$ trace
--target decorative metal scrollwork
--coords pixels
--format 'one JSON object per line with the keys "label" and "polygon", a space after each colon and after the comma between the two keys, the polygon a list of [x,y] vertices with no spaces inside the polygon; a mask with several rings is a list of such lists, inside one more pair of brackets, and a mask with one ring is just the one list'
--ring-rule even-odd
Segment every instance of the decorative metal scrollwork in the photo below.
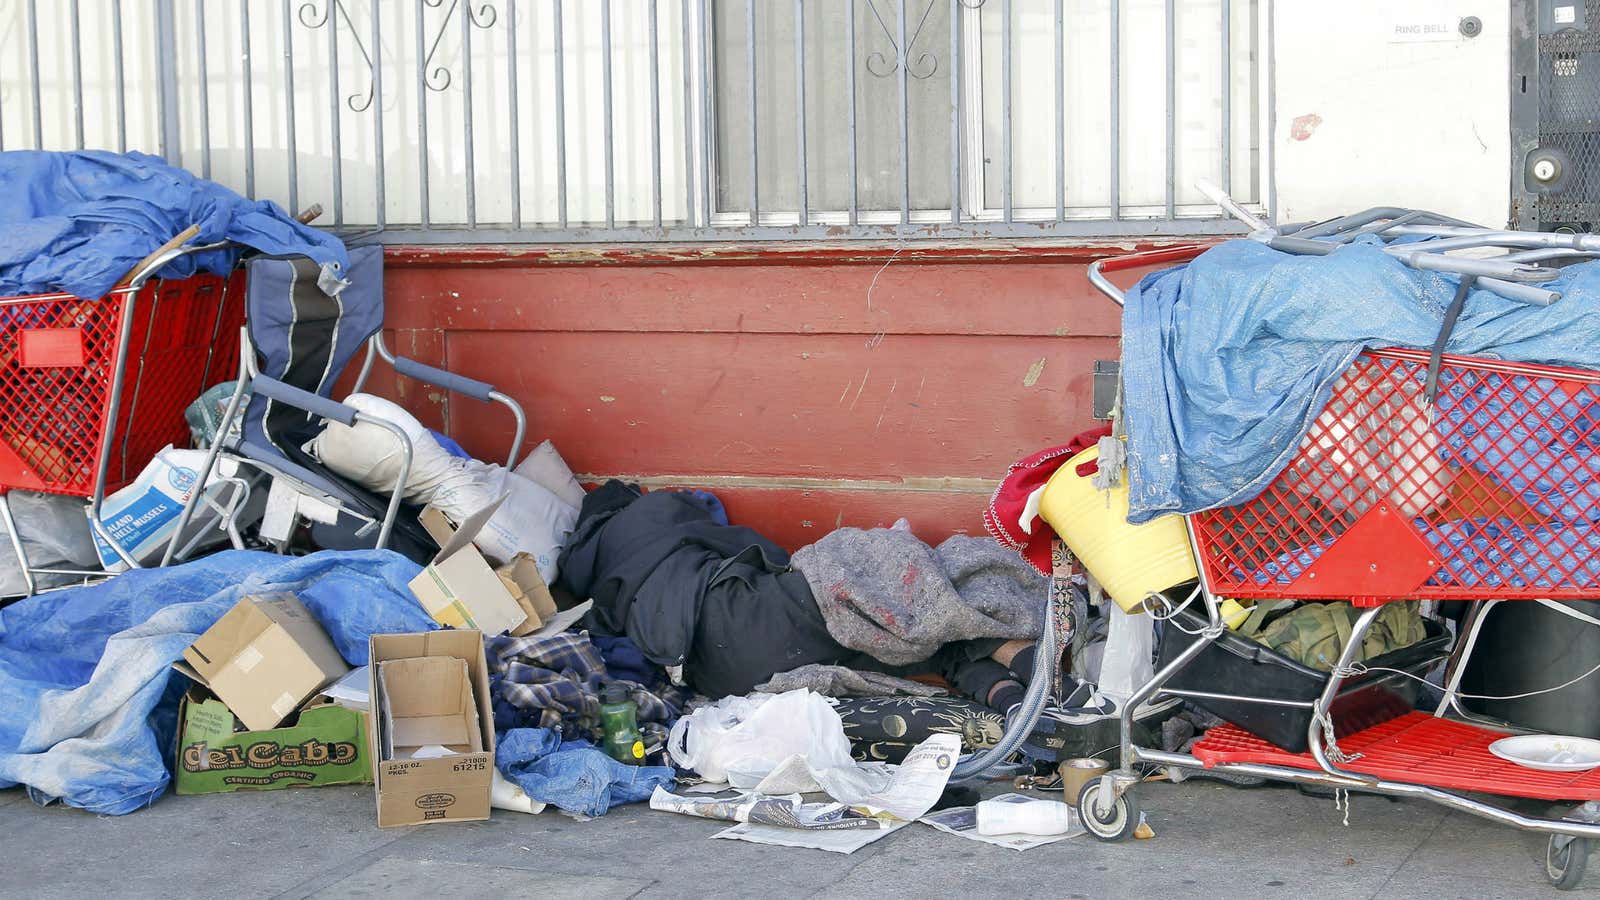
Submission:
{"label": "decorative metal scrollwork", "polygon": [[[353,39],[368,73],[365,90],[346,95],[345,103],[352,112],[364,112],[371,108],[375,92],[375,67],[381,63],[366,46],[348,11],[343,0],[326,0],[320,6],[316,0],[307,0],[298,7],[297,17],[301,25],[311,30],[329,28],[329,40],[337,41],[340,20]],[[440,92],[449,89],[453,80],[450,68],[432,63],[461,0],[452,0],[441,16],[441,21],[425,57],[420,63],[426,72],[424,84],[429,91]],[[474,6],[469,2],[465,11],[471,25],[480,29],[492,28],[498,20],[498,12],[492,3],[484,2]],[[438,9],[444,6],[444,0],[421,0],[425,9]]]}
{"label": "decorative metal scrollwork", "polygon": [[370,108],[374,98],[374,83],[373,70],[376,63],[366,47],[342,0],[328,0],[319,12],[315,0],[309,0],[298,7],[297,16],[301,25],[313,30],[325,27],[330,29],[329,40],[337,41],[338,20],[342,19],[354,40],[357,48],[368,71],[366,91],[349,94],[345,99],[347,107],[355,112],[364,112]]}
{"label": "decorative metal scrollwork", "polygon": [[[879,51],[874,51],[867,56],[866,67],[871,74],[880,77],[890,77],[904,64],[907,75],[919,79],[931,78],[939,68],[939,58],[932,52],[912,53],[914,48],[927,23],[933,9],[940,0],[929,0],[917,21],[914,31],[907,39],[905,49],[897,45],[895,32],[886,21],[874,0],[867,0],[870,9],[892,49],[892,55]],[[960,6],[967,9],[979,9],[987,0],[957,0]],[[912,0],[900,0],[902,4]]]}
{"label": "decorative metal scrollwork", "polygon": [[[441,24],[422,63],[425,73],[424,84],[430,91],[441,92],[450,88],[452,75],[448,67],[431,65],[449,23],[461,0],[450,0],[450,5],[443,15]],[[469,0],[466,7],[466,14],[471,25],[483,29],[491,28],[498,19],[498,12],[490,3],[484,2],[474,8]],[[444,4],[444,0],[422,0],[424,6],[437,9]]]}

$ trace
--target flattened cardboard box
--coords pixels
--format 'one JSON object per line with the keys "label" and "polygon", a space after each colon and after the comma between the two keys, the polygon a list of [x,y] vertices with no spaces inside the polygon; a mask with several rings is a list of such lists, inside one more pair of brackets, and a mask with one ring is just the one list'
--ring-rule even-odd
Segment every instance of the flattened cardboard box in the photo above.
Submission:
{"label": "flattened cardboard box", "polygon": [[[389,827],[428,823],[484,820],[489,817],[495,741],[482,633],[475,630],[446,630],[413,634],[373,635],[370,640],[370,688],[372,711],[368,721],[368,742],[375,749],[373,770],[379,827]],[[455,751],[451,755],[428,758],[407,758],[418,746],[441,745]]]}
{"label": "flattened cardboard box", "polygon": [[475,628],[488,635],[533,633],[555,610],[555,604],[532,559],[522,554],[495,570],[472,542],[504,501],[503,497],[458,524],[441,510],[429,504],[419,516],[419,521],[441,549],[408,587],[434,621],[451,628]]}
{"label": "flattened cardboard box", "polygon": [[251,731],[275,728],[325,685],[343,676],[350,668],[322,627],[291,592],[246,596],[184,651],[184,663],[175,663],[173,667],[216,694]]}
{"label": "flattened cardboard box", "polygon": [[280,728],[262,731],[236,730],[237,720],[224,703],[198,685],[185,696],[179,707],[179,729],[174,775],[177,794],[197,794],[365,783],[372,781],[366,712],[337,705],[326,697],[317,697],[300,710],[295,721]]}

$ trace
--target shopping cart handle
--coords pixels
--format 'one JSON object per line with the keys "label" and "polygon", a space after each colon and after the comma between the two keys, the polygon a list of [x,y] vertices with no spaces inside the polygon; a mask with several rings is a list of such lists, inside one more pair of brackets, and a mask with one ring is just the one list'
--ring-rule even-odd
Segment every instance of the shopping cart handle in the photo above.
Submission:
{"label": "shopping cart handle", "polygon": [[270,399],[352,427],[357,417],[357,409],[287,384],[271,377],[257,374],[251,381],[251,390]]}
{"label": "shopping cart handle", "polygon": [[1097,260],[1088,266],[1088,279],[1098,290],[1120,306],[1124,298],[1123,291],[1114,285],[1105,277],[1105,273],[1165,264],[1188,262],[1207,250],[1210,246],[1194,244],[1174,246]]}

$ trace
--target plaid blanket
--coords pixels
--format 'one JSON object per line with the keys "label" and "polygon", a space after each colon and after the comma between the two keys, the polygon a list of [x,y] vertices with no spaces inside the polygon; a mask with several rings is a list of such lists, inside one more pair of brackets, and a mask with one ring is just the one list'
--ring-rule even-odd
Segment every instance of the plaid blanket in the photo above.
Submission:
{"label": "plaid blanket", "polygon": [[584,631],[571,631],[542,637],[497,636],[486,640],[496,729],[503,730],[520,727],[553,728],[568,739],[580,738],[600,743],[602,736],[600,713],[602,687],[615,682],[625,686],[637,709],[637,719],[647,747],[663,744],[666,730],[679,716],[690,695],[686,689],[669,686],[656,691],[636,682],[610,678],[600,653]]}

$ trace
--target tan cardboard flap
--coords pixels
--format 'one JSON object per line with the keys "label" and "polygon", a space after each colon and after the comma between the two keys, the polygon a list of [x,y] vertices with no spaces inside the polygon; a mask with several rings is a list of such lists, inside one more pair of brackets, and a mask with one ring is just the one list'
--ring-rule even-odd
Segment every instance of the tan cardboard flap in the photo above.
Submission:
{"label": "tan cardboard flap", "polygon": [[415,748],[434,744],[471,751],[481,750],[483,745],[467,662],[449,657],[424,657],[379,662],[379,675],[387,706],[383,713],[390,731],[394,757],[402,757],[402,748]]}
{"label": "tan cardboard flap", "polygon": [[[233,660],[235,656],[255,638],[272,625],[272,621],[264,612],[259,604],[249,602],[247,598],[238,603],[183,651],[183,657],[190,667],[207,681]],[[269,599],[277,595],[267,595],[264,599]]]}
{"label": "tan cardboard flap", "polygon": [[436,563],[446,560],[471,542],[510,494],[507,493],[459,523],[454,523],[439,509],[429,504],[418,518],[424,528],[442,548],[434,558]]}
{"label": "tan cardboard flap", "polygon": [[528,619],[510,632],[514,635],[523,636],[538,631],[544,623],[557,614],[558,610],[552,594],[539,572],[536,561],[528,553],[518,553],[512,560],[494,571]]}

